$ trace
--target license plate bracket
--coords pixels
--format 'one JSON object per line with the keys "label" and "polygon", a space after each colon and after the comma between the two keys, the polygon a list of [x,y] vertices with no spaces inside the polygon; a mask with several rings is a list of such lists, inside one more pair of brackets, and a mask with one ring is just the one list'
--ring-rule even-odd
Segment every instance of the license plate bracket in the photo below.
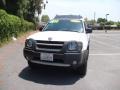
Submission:
{"label": "license plate bracket", "polygon": [[40,59],[44,61],[53,61],[53,54],[51,53],[40,53]]}

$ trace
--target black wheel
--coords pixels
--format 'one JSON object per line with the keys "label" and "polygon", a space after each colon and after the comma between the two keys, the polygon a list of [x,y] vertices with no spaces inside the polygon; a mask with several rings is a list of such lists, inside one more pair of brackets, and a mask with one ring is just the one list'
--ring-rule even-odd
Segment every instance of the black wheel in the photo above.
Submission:
{"label": "black wheel", "polygon": [[28,65],[31,69],[35,69],[36,68],[36,64],[32,63],[33,62],[28,61]]}
{"label": "black wheel", "polygon": [[85,62],[89,61],[88,60],[89,54],[89,50],[90,49],[86,50],[84,58]]}
{"label": "black wheel", "polygon": [[87,69],[87,62],[86,62],[80,66],[77,68],[76,68],[75,72],[81,76],[82,77],[84,77],[86,75]]}
{"label": "black wheel", "polygon": [[88,50],[86,50],[84,58],[86,62],[87,62],[89,55],[89,45],[87,49]]}

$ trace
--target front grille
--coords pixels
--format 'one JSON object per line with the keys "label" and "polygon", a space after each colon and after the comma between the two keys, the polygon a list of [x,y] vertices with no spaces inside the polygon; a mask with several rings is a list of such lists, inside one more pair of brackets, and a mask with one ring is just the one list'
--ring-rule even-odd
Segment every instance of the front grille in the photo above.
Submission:
{"label": "front grille", "polygon": [[37,40],[36,43],[36,50],[42,52],[56,53],[62,52],[61,51],[63,47],[64,43],[65,42],[55,41],[43,41]]}

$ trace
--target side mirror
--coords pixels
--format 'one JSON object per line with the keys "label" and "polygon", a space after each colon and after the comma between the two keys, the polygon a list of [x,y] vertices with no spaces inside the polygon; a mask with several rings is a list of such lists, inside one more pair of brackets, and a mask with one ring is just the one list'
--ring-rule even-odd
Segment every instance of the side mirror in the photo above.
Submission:
{"label": "side mirror", "polygon": [[92,28],[86,28],[86,33],[92,33]]}
{"label": "side mirror", "polygon": [[43,25],[39,27],[39,31],[43,31],[41,30],[45,27]]}

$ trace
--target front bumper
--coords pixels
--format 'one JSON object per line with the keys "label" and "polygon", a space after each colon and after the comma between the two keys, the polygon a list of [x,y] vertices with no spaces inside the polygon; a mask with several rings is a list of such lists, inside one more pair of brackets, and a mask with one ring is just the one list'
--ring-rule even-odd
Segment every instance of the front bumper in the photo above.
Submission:
{"label": "front bumper", "polygon": [[82,60],[82,54],[80,53],[53,53],[53,61],[45,61],[40,59],[40,54],[43,52],[38,52],[33,50],[29,50],[24,48],[23,53],[24,53],[24,57],[27,58],[25,59],[33,63],[41,64],[45,65],[60,66],[64,67],[68,67],[72,66],[73,67],[77,67],[81,64]]}

